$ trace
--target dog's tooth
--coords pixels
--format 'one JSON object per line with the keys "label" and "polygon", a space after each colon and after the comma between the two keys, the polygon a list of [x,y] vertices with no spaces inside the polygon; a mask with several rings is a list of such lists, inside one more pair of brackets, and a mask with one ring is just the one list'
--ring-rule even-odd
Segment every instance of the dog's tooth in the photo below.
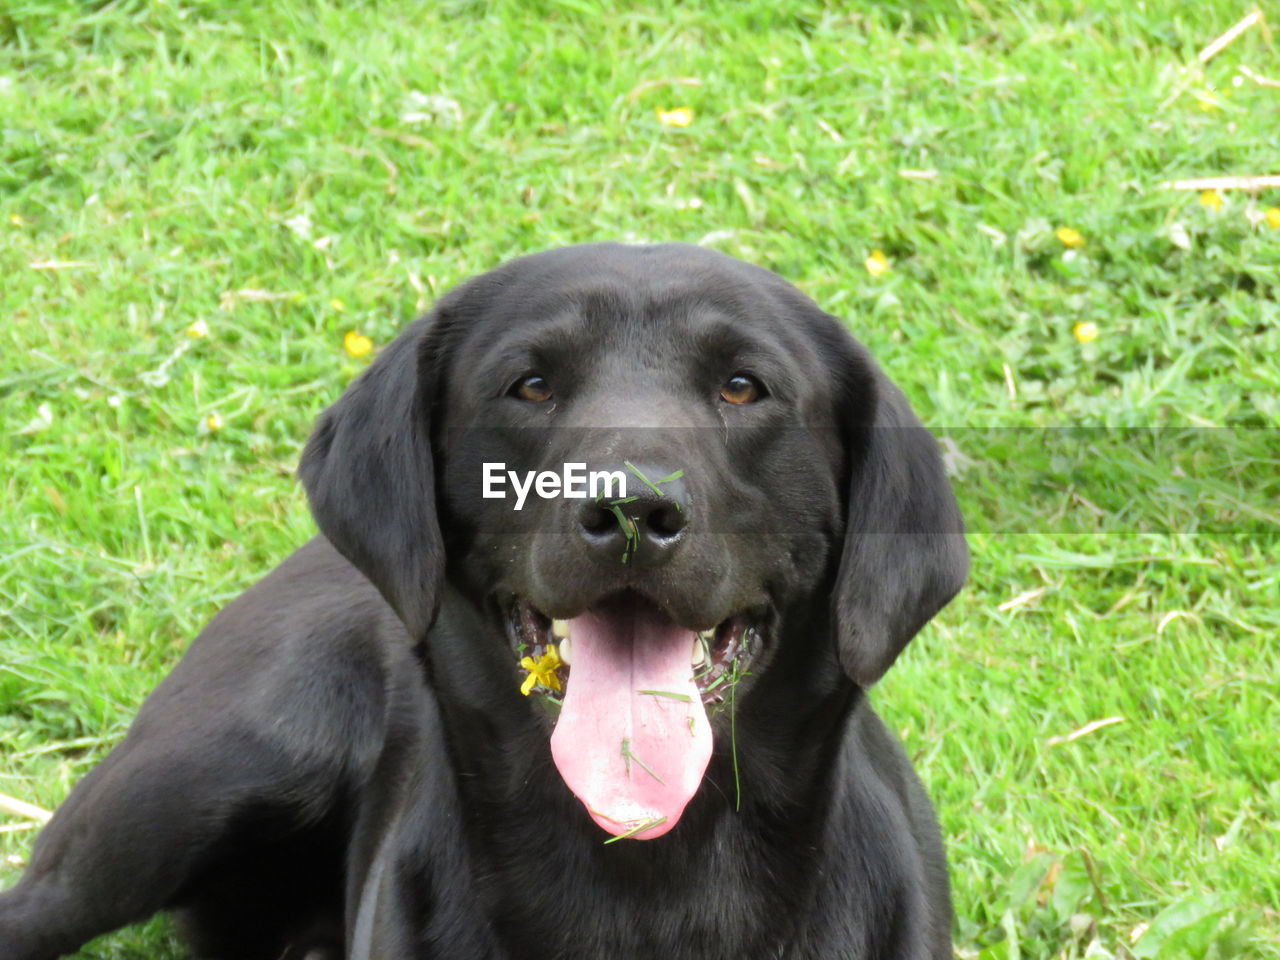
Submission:
{"label": "dog's tooth", "polygon": [[701,638],[694,639],[691,655],[691,665],[695,667],[701,666],[705,662],[706,650]]}
{"label": "dog's tooth", "polygon": [[704,641],[708,643],[714,642],[716,630],[714,627],[700,632],[699,637]]}
{"label": "dog's tooth", "polygon": [[558,644],[557,650],[560,661],[565,665],[571,665],[571,658],[570,639],[566,635]]}
{"label": "dog's tooth", "polygon": [[569,637],[569,629],[568,620],[552,620],[552,633],[557,638],[563,639]]}

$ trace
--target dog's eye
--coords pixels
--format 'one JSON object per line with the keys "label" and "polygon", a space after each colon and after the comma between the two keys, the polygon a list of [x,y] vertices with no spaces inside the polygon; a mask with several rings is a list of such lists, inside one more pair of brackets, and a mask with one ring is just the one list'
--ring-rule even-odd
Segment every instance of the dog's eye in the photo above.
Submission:
{"label": "dog's eye", "polygon": [[755,378],[746,374],[736,374],[724,383],[720,390],[720,396],[724,401],[735,404],[743,404],[752,403],[767,395],[763,385]]}
{"label": "dog's eye", "polygon": [[515,383],[509,392],[510,395],[531,403],[541,403],[551,400],[553,395],[550,387],[544,378],[535,374],[523,378]]}

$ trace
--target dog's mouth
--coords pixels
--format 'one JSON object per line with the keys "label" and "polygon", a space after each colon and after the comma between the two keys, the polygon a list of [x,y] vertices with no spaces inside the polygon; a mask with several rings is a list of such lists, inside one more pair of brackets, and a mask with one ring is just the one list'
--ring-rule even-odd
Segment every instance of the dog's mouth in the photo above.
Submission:
{"label": "dog's mouth", "polygon": [[550,745],[559,773],[599,826],[619,838],[654,839],[672,829],[698,788],[712,752],[711,713],[733,703],[737,683],[747,674],[760,646],[759,622],[745,614],[730,617],[702,632],[679,625],[652,602],[631,594],[612,596],[570,619],[554,621],[524,599],[510,603],[508,632],[516,652],[522,693],[540,696],[559,712]]}
{"label": "dog's mouth", "polygon": [[[572,621],[549,618],[526,601],[516,600],[510,606],[508,628],[509,636],[519,655],[522,693],[538,692],[555,705],[561,702],[565,685],[572,671],[573,656]],[[702,702],[707,708],[723,704],[755,655],[760,630],[747,615],[737,615],[722,621],[714,628],[701,631],[685,631],[690,635],[689,668]]]}

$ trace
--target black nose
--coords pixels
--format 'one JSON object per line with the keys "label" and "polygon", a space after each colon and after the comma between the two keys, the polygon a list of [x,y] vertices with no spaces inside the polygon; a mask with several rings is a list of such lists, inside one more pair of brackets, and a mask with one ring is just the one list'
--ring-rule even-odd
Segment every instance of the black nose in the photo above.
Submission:
{"label": "black nose", "polygon": [[[637,482],[637,477],[628,476],[628,497],[585,502],[577,511],[577,528],[590,553],[601,562],[626,564],[644,568],[658,566],[671,559],[682,540],[689,518],[689,504],[682,501],[684,485],[678,480],[650,485]],[[666,477],[670,472],[644,470],[645,477]]]}

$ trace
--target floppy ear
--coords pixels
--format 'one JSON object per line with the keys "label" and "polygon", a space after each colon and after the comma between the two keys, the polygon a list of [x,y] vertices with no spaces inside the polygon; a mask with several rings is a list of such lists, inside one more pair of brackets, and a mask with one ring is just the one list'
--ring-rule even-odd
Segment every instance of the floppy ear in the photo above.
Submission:
{"label": "floppy ear", "polygon": [[847,674],[860,686],[868,687],[879,679],[910,640],[961,588],[968,569],[968,552],[960,513],[944,469],[937,443],[914,414],[905,397],[858,344],[853,358],[852,385],[848,400],[854,421],[846,430],[850,461],[846,530],[834,597],[834,610],[840,660]]}
{"label": "floppy ear", "polygon": [[377,587],[416,640],[424,636],[434,616],[444,564],[443,542],[435,508],[434,470],[429,419],[431,404],[431,358],[424,346],[435,315],[418,320],[401,334],[320,418],[302,456],[299,472],[314,516],[324,536]]}

